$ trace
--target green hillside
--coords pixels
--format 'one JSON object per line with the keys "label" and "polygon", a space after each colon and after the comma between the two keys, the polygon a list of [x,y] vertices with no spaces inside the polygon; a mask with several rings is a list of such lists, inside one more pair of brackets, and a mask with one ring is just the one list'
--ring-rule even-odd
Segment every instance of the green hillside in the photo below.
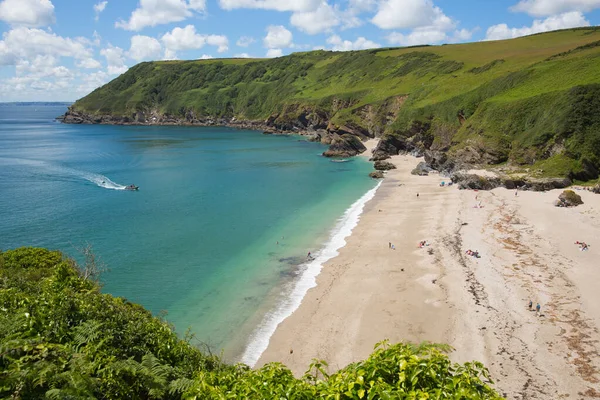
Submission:
{"label": "green hillside", "polygon": [[501,399],[489,385],[487,369],[479,363],[452,364],[444,353],[448,346],[426,344],[418,346],[381,343],[367,360],[352,364],[328,376],[324,362],[316,362],[302,378],[298,379],[283,365],[274,362],[254,371],[244,365],[227,365],[216,356],[204,354],[190,343],[191,336],[180,340],[165,321],[154,317],[145,309],[124,299],[101,293],[99,285],[92,279],[96,270],[93,257],[89,257],[82,269],[57,251],[35,248],[21,248],[0,253],[0,399],[126,399],[130,400],[169,399],[298,399],[377,399],[392,398],[421,399],[428,398]]}
{"label": "green hillside", "polygon": [[538,171],[545,175],[567,176],[580,179],[595,179],[600,165],[600,28],[583,28],[545,33],[511,40],[450,45],[344,52],[312,51],[269,60],[246,59],[152,62],[138,64],[123,75],[76,102],[72,110],[100,121],[99,116],[108,115],[130,122],[146,123],[172,117],[183,123],[212,122],[214,118],[261,121],[281,130],[328,128],[329,132],[369,136],[392,135],[422,150],[445,151],[461,161],[483,164],[506,164]]}

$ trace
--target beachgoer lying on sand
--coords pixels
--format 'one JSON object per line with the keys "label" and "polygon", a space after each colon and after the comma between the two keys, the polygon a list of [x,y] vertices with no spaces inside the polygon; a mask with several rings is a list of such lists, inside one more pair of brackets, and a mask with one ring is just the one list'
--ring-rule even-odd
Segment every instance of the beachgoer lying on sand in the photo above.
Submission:
{"label": "beachgoer lying on sand", "polygon": [[472,256],[476,258],[480,258],[479,253],[478,251],[473,251],[469,249],[469,250],[466,251],[466,254],[470,256]]}
{"label": "beachgoer lying on sand", "polygon": [[589,245],[584,242],[576,241],[575,244],[577,244],[580,248],[581,251],[587,251],[589,249]]}
{"label": "beachgoer lying on sand", "polygon": [[419,248],[422,248],[426,246],[429,246],[429,244],[425,239],[424,241],[420,241],[418,245]]}

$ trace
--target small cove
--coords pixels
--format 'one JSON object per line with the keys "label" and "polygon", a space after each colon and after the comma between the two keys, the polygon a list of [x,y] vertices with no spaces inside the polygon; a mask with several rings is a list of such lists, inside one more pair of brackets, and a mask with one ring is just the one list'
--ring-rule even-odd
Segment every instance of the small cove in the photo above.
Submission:
{"label": "small cove", "polygon": [[[76,248],[89,244],[110,270],[103,275],[104,291],[141,304],[156,314],[166,311],[166,316],[181,336],[189,327],[199,342],[208,344],[215,353],[224,348],[226,358],[236,359],[254,326],[276,303],[281,289],[297,278],[308,251],[318,251],[328,239],[336,222],[353,203],[376,185],[366,176],[372,166],[361,158],[337,164],[320,156],[325,146],[293,136],[266,136],[258,132],[219,128],[60,125],[52,119],[66,110],[64,106],[27,106],[1,105],[0,113],[0,249],[29,245],[59,249],[77,258]],[[119,191],[108,183],[120,186],[134,183],[141,187],[139,192]]]}

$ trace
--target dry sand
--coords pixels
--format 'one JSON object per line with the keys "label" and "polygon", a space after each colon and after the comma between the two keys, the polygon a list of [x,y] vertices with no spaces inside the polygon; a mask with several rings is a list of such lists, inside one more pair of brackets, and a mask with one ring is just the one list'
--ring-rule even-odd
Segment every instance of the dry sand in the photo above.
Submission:
{"label": "dry sand", "polygon": [[[331,371],[368,356],[380,340],[448,343],[457,350],[450,357],[457,362],[479,360],[489,368],[497,390],[508,399],[583,399],[600,398],[600,289],[600,195],[579,191],[585,204],[573,209],[557,208],[552,204],[560,192],[516,192],[500,189],[486,192],[460,191],[455,187],[440,187],[439,182],[449,180],[434,174],[424,178],[409,174],[420,160],[407,156],[395,156],[391,161],[399,168],[388,172],[376,195],[367,205],[359,223],[338,256],[325,264],[316,286],[308,292],[299,309],[279,325],[258,365],[273,361],[282,361],[297,375],[304,373],[313,358],[328,360]],[[583,252],[573,243],[578,240],[591,244],[590,250]],[[540,315],[527,307],[530,300],[541,305]],[[465,255],[466,249],[479,250],[480,259]],[[427,240],[431,246],[417,248],[420,240]],[[480,200],[483,208],[474,207]],[[388,248],[391,241],[396,250]]]}

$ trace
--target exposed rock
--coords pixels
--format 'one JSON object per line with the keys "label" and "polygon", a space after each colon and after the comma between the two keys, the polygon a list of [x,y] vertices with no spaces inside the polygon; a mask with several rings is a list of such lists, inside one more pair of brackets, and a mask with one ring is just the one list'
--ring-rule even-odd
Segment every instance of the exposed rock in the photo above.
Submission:
{"label": "exposed rock", "polygon": [[448,161],[448,157],[445,152],[437,151],[425,150],[424,155],[425,163],[433,169],[438,170],[442,170]]}
{"label": "exposed rock", "polygon": [[580,195],[571,190],[565,190],[559,195],[558,202],[555,203],[556,206],[567,207],[574,207],[583,204],[583,202]]}
{"label": "exposed rock", "polygon": [[328,150],[323,153],[323,156],[328,157],[349,157],[357,155],[363,153],[367,149],[358,137],[349,134],[341,135],[333,134],[331,140],[331,144]]}
{"label": "exposed rock", "polygon": [[529,179],[525,180],[524,185],[525,188],[535,191],[545,191],[555,189],[560,189],[565,188],[571,185],[572,181],[568,178],[542,178],[540,179]]}
{"label": "exposed rock", "polygon": [[390,162],[386,161],[376,161],[374,164],[374,168],[377,170],[381,171],[385,171],[389,170],[396,169],[396,166]]}
{"label": "exposed rock", "polygon": [[382,179],[384,178],[384,174],[383,171],[381,171],[377,170],[379,171],[374,171],[369,174],[370,177],[376,179]]}
{"label": "exposed rock", "polygon": [[379,161],[387,159],[391,156],[410,152],[414,150],[414,146],[405,139],[403,138],[391,135],[386,135],[380,139],[378,144],[373,151],[373,155],[370,161]]}
{"label": "exposed rock", "polygon": [[490,178],[478,175],[472,174],[462,174],[458,173],[451,176],[452,182],[458,185],[459,189],[487,190],[490,190],[502,186],[502,182],[500,178]]}
{"label": "exposed rock", "polygon": [[412,175],[427,176],[432,170],[433,169],[429,167],[426,162],[420,162],[411,172]]}

